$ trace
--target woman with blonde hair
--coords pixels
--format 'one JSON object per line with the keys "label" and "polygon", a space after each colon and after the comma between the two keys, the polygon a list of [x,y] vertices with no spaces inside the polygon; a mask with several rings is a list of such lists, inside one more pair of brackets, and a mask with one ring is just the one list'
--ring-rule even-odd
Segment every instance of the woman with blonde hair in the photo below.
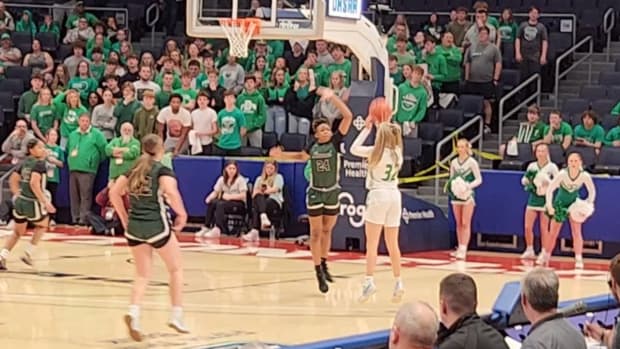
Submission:
{"label": "woman with blonde hair", "polygon": [[526,249],[520,259],[526,259],[535,258],[533,229],[536,219],[539,218],[541,243],[542,249],[539,257],[537,261],[538,264],[542,263],[543,259],[546,254],[547,239],[549,234],[549,218],[545,213],[545,196],[547,188],[553,179],[559,172],[558,167],[551,161],[548,146],[543,143],[539,143],[535,148],[536,161],[529,164],[525,173],[521,180],[522,185],[529,194],[524,219],[524,230]]}
{"label": "woman with blonde hair", "polygon": [[474,189],[482,183],[482,179],[480,169],[478,163],[472,156],[471,144],[465,139],[459,139],[457,142],[457,150],[458,156],[452,160],[450,167],[450,178],[447,186],[455,220],[458,245],[457,250],[450,255],[462,261],[466,259],[467,250],[471,236],[471,222],[475,206],[474,193]]}
{"label": "woman with blonde hair", "polygon": [[[153,263],[152,252],[156,250],[166,265],[169,274],[172,309],[168,326],[180,333],[189,333],[183,322],[182,297],[183,275],[180,250],[176,235],[182,231],[187,221],[187,214],[177,186],[177,181],[172,170],[161,163],[164,153],[163,141],[158,135],[150,134],[142,139],[142,155],[128,174],[119,176],[110,189],[109,198],[125,230],[125,236],[132,253],[136,268],[136,275],[133,286],[128,314],[124,318],[131,338],[136,341],[142,341],[143,337],[139,324],[141,303],[148,285]],[[122,198],[124,193],[129,193],[131,211],[127,212]],[[176,216],[173,224],[168,213],[168,208],[172,209]]]}
{"label": "woman with blonde hair", "polygon": [[[379,240],[383,229],[385,242],[390,256],[393,274],[396,281],[392,298],[394,302],[399,302],[405,292],[400,275],[400,260],[401,256],[398,244],[398,236],[402,209],[401,194],[398,188],[398,174],[403,163],[403,152],[402,135],[400,127],[396,124],[389,122],[376,123],[382,119],[380,115],[369,115],[366,122],[366,126],[356,138],[351,147],[351,153],[356,156],[368,159],[368,170],[366,180],[366,187],[368,191],[364,216],[366,240],[366,277],[362,287],[361,303],[365,301],[376,292],[373,276],[375,270]],[[376,129],[376,138],[373,146],[363,146],[374,125]],[[383,98],[377,98],[372,104],[382,103],[386,104],[387,114],[391,116],[391,110]],[[370,110],[377,110],[371,105]]]}
{"label": "woman with blonde hair", "polygon": [[252,229],[246,234],[242,236],[242,239],[248,241],[257,241],[259,238],[259,232],[262,230],[270,229],[272,225],[269,215],[269,213],[277,211],[281,209],[284,200],[283,193],[284,180],[282,175],[278,173],[278,168],[276,160],[267,160],[263,167],[262,174],[256,179],[252,195],[252,202],[253,206],[252,215]]}

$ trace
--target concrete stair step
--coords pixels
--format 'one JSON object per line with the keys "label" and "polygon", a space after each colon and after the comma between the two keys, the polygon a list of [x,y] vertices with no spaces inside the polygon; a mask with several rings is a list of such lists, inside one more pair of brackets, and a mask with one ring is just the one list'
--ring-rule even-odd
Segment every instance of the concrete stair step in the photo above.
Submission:
{"label": "concrete stair step", "polygon": [[[620,59],[620,53],[616,53],[618,54],[612,52],[610,56],[610,60],[608,61],[607,58],[607,54],[605,53],[593,53],[591,57],[592,61],[593,62],[615,62],[616,59]],[[577,52],[579,53],[575,53],[575,60],[579,60],[578,59],[588,54],[584,53],[581,53]],[[586,63],[581,63],[584,64]]]}

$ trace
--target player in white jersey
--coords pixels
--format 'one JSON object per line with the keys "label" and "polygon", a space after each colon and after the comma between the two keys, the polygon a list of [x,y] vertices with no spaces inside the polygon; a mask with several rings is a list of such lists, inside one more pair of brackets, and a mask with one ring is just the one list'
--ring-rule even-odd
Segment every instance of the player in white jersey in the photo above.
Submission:
{"label": "player in white jersey", "polygon": [[[569,219],[575,256],[575,269],[583,269],[584,265],[582,256],[583,248],[582,225],[586,218],[592,214],[594,201],[596,196],[596,190],[594,184],[590,175],[582,169],[582,159],[579,153],[574,152],[568,155],[567,160],[567,168],[562,170],[554,179],[549,186],[546,193],[546,205],[547,213],[552,217],[549,238],[547,239],[546,254],[542,260],[542,265],[547,265],[551,254],[555,247],[556,241],[565,220]],[[580,190],[584,185],[587,189],[588,195],[584,203],[579,198],[579,194]],[[553,195],[557,189],[557,195]]]}
{"label": "player in white jersey", "polygon": [[545,212],[545,197],[548,186],[559,171],[557,166],[550,159],[548,147],[545,143],[539,143],[535,149],[536,161],[529,164],[525,173],[521,180],[522,185],[529,194],[524,217],[524,229],[526,249],[521,256],[522,259],[528,259],[535,258],[534,246],[534,236],[533,229],[536,219],[539,218],[541,243],[542,248],[537,263],[541,264],[546,252],[547,241],[549,233],[549,219]]}
{"label": "player in white jersey", "polygon": [[465,139],[459,139],[457,142],[457,150],[458,156],[451,162],[450,169],[450,176],[448,188],[455,220],[458,245],[457,250],[450,255],[458,259],[463,260],[466,258],[467,250],[471,236],[471,222],[474,211],[475,204],[474,195],[474,189],[482,183],[481,173],[477,161],[472,158],[471,144]]}
{"label": "player in white jersey", "polygon": [[398,244],[398,236],[402,209],[401,194],[398,188],[398,175],[403,162],[403,151],[401,130],[398,125],[388,122],[380,123],[377,127],[375,144],[371,146],[363,146],[373,126],[374,119],[368,118],[366,126],[360,133],[351,146],[351,154],[368,159],[368,173],[366,179],[366,186],[368,190],[364,217],[366,241],[366,276],[362,289],[361,302],[365,301],[376,292],[373,276],[376,264],[379,241],[383,228],[385,242],[390,256],[393,273],[396,280],[392,299],[395,303],[400,301],[404,293],[404,289],[400,275],[400,260],[401,256]]}

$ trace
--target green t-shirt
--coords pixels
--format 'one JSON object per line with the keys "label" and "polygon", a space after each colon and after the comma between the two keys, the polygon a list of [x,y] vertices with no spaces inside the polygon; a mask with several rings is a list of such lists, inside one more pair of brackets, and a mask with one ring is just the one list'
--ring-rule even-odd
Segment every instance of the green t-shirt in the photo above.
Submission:
{"label": "green t-shirt", "polygon": [[605,132],[601,125],[594,125],[591,129],[587,130],[583,125],[577,125],[574,130],[574,139],[576,140],[580,138],[584,139],[590,143],[603,142],[605,139]]}
{"label": "green t-shirt", "polygon": [[105,70],[105,66],[106,66],[103,62],[100,64],[95,64],[94,62],[90,64],[90,69],[94,79],[98,80],[96,81],[101,81],[102,77],[103,79],[103,74]]}
{"label": "green t-shirt", "polygon": [[60,127],[60,133],[62,137],[68,138],[71,133],[78,128],[78,120],[79,116],[83,114],[88,113],[88,111],[85,107],[81,106],[79,107],[70,109],[66,107],[61,120]]}
{"label": "green t-shirt", "polygon": [[520,126],[518,133],[516,136],[518,143],[532,143],[540,140],[544,138],[545,134],[545,129],[546,125],[542,122],[538,122],[533,125],[529,123],[525,123]]}
{"label": "green t-shirt", "polygon": [[517,24],[513,22],[501,22],[498,29],[499,35],[500,33],[502,43],[514,43],[515,41],[518,28]]}
{"label": "green t-shirt", "polygon": [[[559,129],[554,130],[553,132],[552,143],[557,144],[562,144],[563,141],[565,136],[572,136],[573,132],[573,131],[570,125],[566,122],[562,121]],[[547,125],[545,125],[544,133],[546,136],[549,132],[550,127],[547,123]]]}
{"label": "green t-shirt", "polygon": [[240,135],[241,128],[245,128],[245,115],[237,108],[235,108],[231,111],[224,109],[218,112],[217,123],[218,128],[220,131],[220,135],[218,139],[217,146],[222,149],[229,150],[239,149],[242,145],[241,134]]}
{"label": "green t-shirt", "polygon": [[182,96],[182,104],[184,105],[192,101],[195,101],[198,93],[195,89],[190,88],[188,89],[184,89],[180,88],[173,91],[174,94],[178,94]]}
{"label": "green t-shirt", "polygon": [[30,115],[31,121],[35,121],[39,129],[44,136],[49,129],[53,128],[55,121],[59,119],[55,108],[51,105],[43,105],[35,104],[32,109]]}
{"label": "green t-shirt", "polygon": [[[60,179],[60,173],[59,168],[55,165],[49,162],[46,163],[47,171],[47,181],[53,183],[59,183]],[[57,145],[52,145],[46,144],[46,148],[48,149],[49,153],[49,157],[55,158],[55,159],[64,163],[65,159],[63,150]]]}
{"label": "green t-shirt", "polygon": [[[174,90],[182,88],[182,83],[179,75],[176,72],[172,74],[174,75],[172,87],[173,89]],[[162,72],[156,76],[153,82],[157,83],[163,90],[163,77],[164,73]]]}
{"label": "green t-shirt", "polygon": [[75,76],[69,80],[68,85],[68,89],[73,89],[79,92],[81,100],[83,104],[87,104],[88,96],[91,92],[95,92],[98,86],[98,81],[91,77],[85,78]]}
{"label": "green t-shirt", "polygon": [[162,90],[156,94],[156,104],[160,110],[169,105],[169,100],[170,96],[172,93],[172,91],[166,91]]}
{"label": "green t-shirt", "polygon": [[613,146],[613,142],[618,141],[620,141],[620,126],[616,126],[609,130],[605,138],[605,145],[612,146]]}

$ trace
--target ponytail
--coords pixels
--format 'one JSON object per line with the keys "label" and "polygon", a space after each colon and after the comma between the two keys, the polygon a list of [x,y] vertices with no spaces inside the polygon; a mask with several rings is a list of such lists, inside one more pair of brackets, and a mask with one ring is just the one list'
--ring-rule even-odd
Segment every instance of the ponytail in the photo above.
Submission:
{"label": "ponytail", "polygon": [[150,183],[147,177],[152,168],[154,161],[150,154],[144,153],[139,157],[130,173],[128,179],[128,183],[129,193],[133,195],[139,195],[147,190]]}

